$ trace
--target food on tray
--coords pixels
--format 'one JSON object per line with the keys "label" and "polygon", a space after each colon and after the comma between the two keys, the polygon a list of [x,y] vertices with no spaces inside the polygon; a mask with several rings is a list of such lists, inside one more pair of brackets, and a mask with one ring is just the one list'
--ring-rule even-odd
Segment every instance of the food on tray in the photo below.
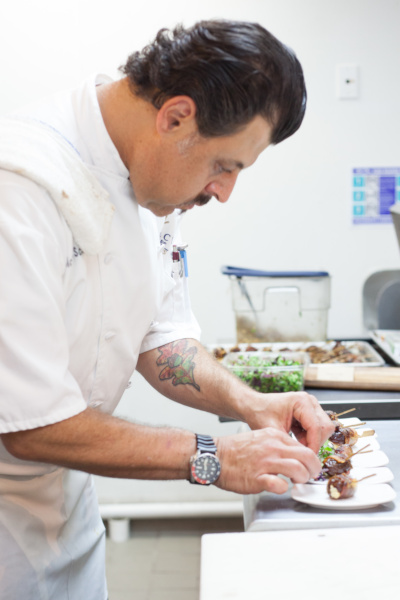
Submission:
{"label": "food on tray", "polygon": [[238,354],[233,358],[228,356],[225,364],[234,374],[251,387],[256,390],[263,393],[297,391],[303,390],[304,385],[304,365],[300,361],[285,357],[281,355],[263,355],[260,353],[243,354]]}
{"label": "food on tray", "polygon": [[344,445],[342,444],[350,445],[354,445],[358,440],[359,436],[357,432],[354,428],[346,427],[341,427],[340,425],[336,427],[334,432],[329,439],[334,445]]}
{"label": "food on tray", "polygon": [[349,363],[360,362],[360,354],[359,350],[355,351],[358,346],[350,347],[345,346],[342,342],[339,341],[335,343],[332,349],[328,350],[316,345],[311,345],[307,347],[306,351],[310,354],[312,363],[317,364],[342,363]]}
{"label": "food on tray", "polygon": [[350,458],[340,455],[333,454],[333,455],[326,457],[323,461],[323,468],[322,470],[326,478],[332,476],[350,471],[353,467]]}
{"label": "food on tray", "polygon": [[335,455],[338,455],[349,458],[353,455],[353,447],[349,445],[344,444],[336,447],[334,450]]}
{"label": "food on tray", "polygon": [[227,354],[227,350],[222,347],[218,347],[214,349],[213,352],[214,357],[218,360],[222,360]]}
{"label": "food on tray", "polygon": [[311,364],[317,365],[328,364],[356,364],[379,365],[384,364],[383,360],[367,342],[361,341],[329,341],[309,343],[305,342],[263,344],[259,342],[253,345],[237,344],[233,346],[226,345],[217,347],[212,350],[213,354],[219,359],[223,358],[227,352],[259,351],[284,353],[289,352],[307,352],[310,357]]}
{"label": "food on tray", "polygon": [[335,453],[335,449],[332,443],[328,440],[321,446],[318,455],[322,462],[324,458],[325,458]]}
{"label": "food on tray", "polygon": [[349,472],[353,467],[350,459],[358,453],[364,453],[370,444],[368,444],[356,452],[353,451],[353,447],[349,445],[343,445],[336,449],[330,447],[329,442],[328,442],[322,446],[319,452],[319,456],[322,468],[320,474],[313,481],[323,481],[335,475]]}
{"label": "food on tray", "polygon": [[341,473],[332,477],[328,480],[327,487],[327,491],[331,499],[336,500],[342,499],[349,498],[353,496],[357,487],[357,481],[349,476],[351,475],[345,473]]}
{"label": "food on tray", "polygon": [[[370,429],[371,430],[364,431],[360,434],[356,431],[355,427],[342,427],[341,425],[337,425],[334,433],[330,436],[329,440],[335,447],[344,444],[353,446],[361,437],[366,437],[375,434],[374,430]],[[357,426],[365,424],[366,423],[362,423]]]}
{"label": "food on tray", "polygon": [[334,476],[329,479],[327,485],[327,491],[330,498],[334,500],[344,499],[353,497],[357,488],[357,484],[361,481],[375,475],[374,473],[363,478],[359,480],[354,479],[347,473],[343,473]]}

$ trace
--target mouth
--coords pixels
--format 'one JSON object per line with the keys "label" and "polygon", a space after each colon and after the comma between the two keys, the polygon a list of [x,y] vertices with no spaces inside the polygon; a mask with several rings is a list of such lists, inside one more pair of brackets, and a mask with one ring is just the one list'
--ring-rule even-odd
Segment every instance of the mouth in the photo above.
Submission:
{"label": "mouth", "polygon": [[204,194],[200,194],[193,200],[189,202],[184,203],[178,207],[181,209],[181,213],[191,209],[195,206],[203,206],[205,205],[211,200],[212,196]]}

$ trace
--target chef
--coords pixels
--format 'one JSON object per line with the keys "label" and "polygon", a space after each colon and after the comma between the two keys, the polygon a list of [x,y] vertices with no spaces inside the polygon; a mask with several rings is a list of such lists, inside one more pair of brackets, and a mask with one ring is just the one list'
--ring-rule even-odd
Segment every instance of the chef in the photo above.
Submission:
{"label": "chef", "polygon": [[[226,203],[240,171],[252,165],[262,151],[292,135],[301,124],[305,107],[305,89],[301,68],[294,54],[258,24],[208,20],[188,29],[162,30],[147,48],[130,56],[117,82],[99,74],[75,90],[63,92],[0,120],[0,232],[2,279],[1,303],[0,422],[0,597],[4,600],[107,599],[104,565],[104,531],[90,474],[124,478],[153,479],[186,479],[197,485],[214,485],[242,494],[269,491],[282,494],[288,487],[281,474],[296,482],[305,482],[320,471],[316,452],[334,428],[314,397],[304,393],[262,395],[245,386],[216,363],[199,342],[199,327],[191,311],[186,287],[184,253],[178,225],[185,212],[212,199]],[[135,368],[164,396],[183,404],[248,423],[251,432],[217,438],[177,428],[152,427],[129,422],[112,416]],[[291,430],[297,434],[298,442],[287,434]]]}

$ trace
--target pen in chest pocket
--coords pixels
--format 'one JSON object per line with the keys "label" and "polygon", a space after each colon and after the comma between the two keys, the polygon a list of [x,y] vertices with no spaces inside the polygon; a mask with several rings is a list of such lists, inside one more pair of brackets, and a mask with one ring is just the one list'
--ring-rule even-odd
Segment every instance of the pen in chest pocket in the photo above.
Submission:
{"label": "pen in chest pocket", "polygon": [[173,244],[172,255],[172,271],[171,276],[176,280],[181,280],[182,282],[184,317],[185,321],[190,320],[190,313],[191,311],[189,294],[187,278],[188,278],[187,251],[186,253],[187,244],[177,246]]}

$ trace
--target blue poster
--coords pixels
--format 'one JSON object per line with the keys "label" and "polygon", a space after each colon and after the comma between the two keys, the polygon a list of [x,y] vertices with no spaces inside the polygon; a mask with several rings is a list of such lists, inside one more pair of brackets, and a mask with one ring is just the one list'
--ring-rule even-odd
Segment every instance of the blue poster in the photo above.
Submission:
{"label": "blue poster", "polygon": [[354,168],[352,176],[353,178],[352,195],[352,214],[353,224],[392,223],[390,208],[393,204],[400,201],[400,167],[382,167],[378,168]]}

